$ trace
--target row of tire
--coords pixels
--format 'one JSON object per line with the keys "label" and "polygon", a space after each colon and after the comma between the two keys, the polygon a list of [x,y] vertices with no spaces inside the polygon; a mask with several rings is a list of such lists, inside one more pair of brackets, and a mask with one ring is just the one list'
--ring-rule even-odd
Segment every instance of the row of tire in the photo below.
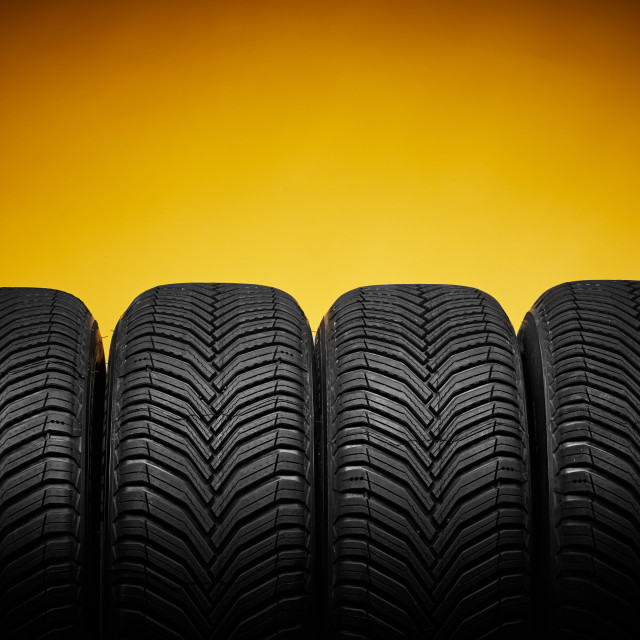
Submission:
{"label": "row of tire", "polygon": [[636,638],[640,620],[640,282],[589,281],[564,284],[545,292],[526,316],[517,338],[499,303],[479,290],[458,286],[408,285],[363,287],[341,296],[322,321],[314,342],[306,319],[293,298],[276,289],[252,285],[194,284],[160,286],[138,296],[118,322],[111,344],[108,379],[98,325],[81,301],[59,290],[0,288],[0,635],[4,638],[196,638],[200,639],[413,638],[457,639],[542,637],[573,638]]}

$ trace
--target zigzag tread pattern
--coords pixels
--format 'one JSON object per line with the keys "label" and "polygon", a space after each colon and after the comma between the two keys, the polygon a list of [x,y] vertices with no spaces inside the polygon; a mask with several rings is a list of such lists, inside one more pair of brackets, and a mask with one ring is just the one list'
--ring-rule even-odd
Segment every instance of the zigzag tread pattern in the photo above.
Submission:
{"label": "zigzag tread pattern", "polygon": [[525,332],[535,332],[541,355],[541,364],[536,379],[547,391],[544,407],[537,407],[537,414],[547,419],[539,427],[543,459],[540,473],[547,473],[545,503],[549,531],[545,532],[549,557],[545,559],[547,574],[544,578],[554,596],[547,602],[550,634],[559,638],[633,638],[640,627],[640,281],[582,281],[563,284],[548,291],[536,302],[521,330],[523,342]]}
{"label": "zigzag tread pattern", "polygon": [[3,638],[88,637],[95,619],[92,578],[97,572],[96,556],[91,537],[97,525],[98,512],[93,513],[88,505],[91,501],[91,437],[92,403],[102,404],[101,389],[93,389],[97,371],[104,376],[104,361],[100,336],[92,316],[80,300],[64,292],[46,289],[0,288],[0,630]]}
{"label": "zigzag tread pattern", "polygon": [[319,509],[327,525],[321,536],[324,555],[320,562],[328,587],[324,594],[329,620],[325,636],[366,640],[389,638],[521,638],[528,628],[529,491],[527,477],[527,448],[522,375],[514,332],[498,303],[484,293],[470,288],[429,285],[366,286],[343,295],[324,318],[316,339],[319,390],[316,396],[320,442],[327,454],[323,471],[327,499]]}
{"label": "zigzag tread pattern", "polygon": [[112,348],[108,410],[107,493],[105,565],[107,609],[113,637],[262,639],[305,637],[309,630],[312,531],[314,527],[312,489],[312,340],[307,321],[294,300],[277,289],[252,285],[193,284],[160,286],[137,297],[119,322]]}

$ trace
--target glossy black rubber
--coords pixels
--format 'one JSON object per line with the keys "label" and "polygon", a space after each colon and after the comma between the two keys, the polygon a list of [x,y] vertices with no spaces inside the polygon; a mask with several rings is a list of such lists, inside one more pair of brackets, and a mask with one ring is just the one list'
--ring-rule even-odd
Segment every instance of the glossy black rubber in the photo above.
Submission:
{"label": "glossy black rubber", "polygon": [[534,552],[539,636],[559,639],[577,639],[637,638],[640,627],[640,281],[585,281],[562,284],[544,293],[526,316],[519,332],[532,424],[532,468],[535,547]]}
{"label": "glossy black rubber", "polygon": [[514,331],[499,304],[484,292],[464,287],[425,285],[361,287],[340,297],[322,321],[316,340],[317,393],[316,397],[319,509],[319,578],[324,586],[321,598],[325,612],[323,638],[386,640],[390,638],[435,639],[523,638],[530,632],[528,443],[521,364]]}
{"label": "glossy black rubber", "polygon": [[105,540],[103,558],[103,618],[108,638],[253,639],[303,639],[311,635],[311,560],[313,544],[312,339],[307,321],[293,298],[275,288],[217,283],[158,286],[135,299],[118,324],[110,353],[106,451]]}
{"label": "glossy black rubber", "polygon": [[4,639],[74,638],[81,639],[97,636],[98,553],[100,446],[105,377],[105,366],[101,339],[97,324],[83,303],[67,293],[50,289],[0,288],[0,636]]}

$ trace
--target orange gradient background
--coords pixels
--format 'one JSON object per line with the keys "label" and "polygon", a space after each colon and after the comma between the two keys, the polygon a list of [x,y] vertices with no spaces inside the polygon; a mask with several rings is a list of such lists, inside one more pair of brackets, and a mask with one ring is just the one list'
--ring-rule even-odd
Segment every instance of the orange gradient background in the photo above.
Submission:
{"label": "orange gradient background", "polygon": [[79,2],[26,0],[0,3],[0,203],[1,219],[0,286],[36,286],[63,289],[82,298],[97,318],[107,342],[120,314],[137,294],[157,284],[192,281],[260,283],[285,289],[300,302],[314,330],[336,296],[356,286],[385,283],[454,283],[482,288],[500,300],[516,327],[541,291],[562,281],[590,278],[640,278],[640,4],[636,1],[383,1]]}

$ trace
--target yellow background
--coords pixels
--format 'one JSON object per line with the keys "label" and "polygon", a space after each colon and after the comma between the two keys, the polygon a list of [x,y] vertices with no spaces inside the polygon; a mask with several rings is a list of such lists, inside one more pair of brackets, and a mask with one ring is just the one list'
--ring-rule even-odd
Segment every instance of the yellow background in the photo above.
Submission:
{"label": "yellow background", "polygon": [[481,287],[501,302],[517,328],[525,312],[544,289],[563,281],[588,278],[639,278],[640,2],[628,1],[461,2],[363,1],[82,2],[24,0],[0,3],[0,208],[1,214],[0,286],[39,286],[63,289],[83,299],[100,323],[106,342],[119,316],[139,292],[161,283],[195,281],[261,283],[285,289],[299,301],[314,330],[336,296],[354,287],[380,283],[451,283]]}

